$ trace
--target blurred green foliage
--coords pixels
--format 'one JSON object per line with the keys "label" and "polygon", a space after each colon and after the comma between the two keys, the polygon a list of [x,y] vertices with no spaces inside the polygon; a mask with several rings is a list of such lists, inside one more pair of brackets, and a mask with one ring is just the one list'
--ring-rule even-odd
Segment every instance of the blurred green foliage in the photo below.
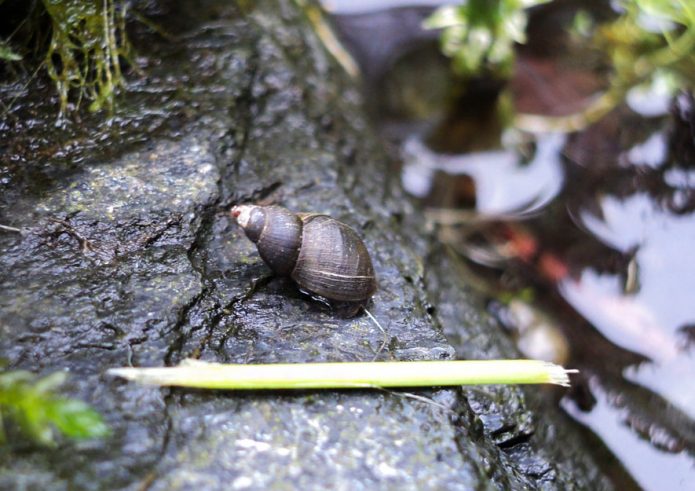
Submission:
{"label": "blurred green foliage", "polygon": [[99,414],[88,405],[82,401],[61,397],[55,394],[56,389],[65,382],[67,375],[63,372],[58,372],[40,379],[29,371],[0,371],[0,443],[7,443],[7,429],[12,425],[16,425],[23,434],[39,444],[50,446],[55,445],[57,432],[69,438],[80,439],[106,436],[110,431]]}
{"label": "blurred green foliage", "polygon": [[597,121],[623,101],[633,89],[649,94],[661,96],[671,96],[680,90],[693,90],[695,78],[695,4],[690,0],[624,0],[615,4],[619,15],[613,21],[596,24],[590,20],[589,12],[580,12],[575,19],[572,35],[581,38],[600,51],[610,63],[611,73],[607,89],[588,106],[577,114],[555,119],[550,126],[554,129],[577,130]]}
{"label": "blurred green foliage", "polygon": [[440,41],[443,53],[452,58],[454,72],[465,77],[486,72],[506,78],[511,74],[514,58],[513,43],[524,43],[526,39],[527,8],[536,5],[548,2],[550,0],[469,0],[457,5],[447,5],[439,8],[425,21],[424,27],[432,29],[442,29]]}
{"label": "blurred green foliage", "polygon": [[609,55],[613,69],[613,85],[630,86],[641,83],[653,83],[653,77],[670,79],[675,88],[685,88],[692,83],[695,67],[695,3],[690,0],[626,0],[619,3],[621,14],[615,21],[596,26],[593,35],[593,41],[597,47]]}
{"label": "blurred green foliage", "polygon": [[[518,126],[546,130],[575,131],[598,120],[624,100],[628,92],[635,87],[658,87],[662,92],[673,93],[677,90],[693,90],[695,78],[695,3],[691,0],[619,0],[611,3],[615,13],[614,19],[599,23],[594,20],[589,9],[581,10],[576,16],[570,34],[571,38],[601,52],[612,68],[609,85],[605,92],[580,113],[565,117],[547,118],[543,124],[539,118],[517,117]],[[443,53],[452,58],[452,69],[463,78],[483,75],[505,78],[512,77],[514,57],[514,43],[524,43],[527,18],[526,10],[547,0],[468,0],[460,4],[444,6],[436,10],[425,22],[425,27],[441,29],[441,45]]]}

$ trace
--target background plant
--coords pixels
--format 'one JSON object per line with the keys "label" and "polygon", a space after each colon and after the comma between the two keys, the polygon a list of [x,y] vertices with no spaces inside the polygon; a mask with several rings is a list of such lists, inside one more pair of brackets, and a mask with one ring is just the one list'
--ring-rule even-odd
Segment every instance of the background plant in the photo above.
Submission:
{"label": "background plant", "polygon": [[98,413],[84,402],[59,396],[54,392],[65,382],[67,375],[62,371],[40,378],[27,371],[20,370],[0,372],[0,444],[7,443],[9,427],[15,426],[24,435],[37,443],[50,446],[55,445],[57,433],[69,438],[80,439],[106,436],[110,432]]}
{"label": "background plant", "polygon": [[[519,114],[515,122],[518,127],[531,130],[576,131],[598,120],[624,100],[628,92],[638,86],[659,86],[672,93],[679,89],[691,90],[695,74],[695,4],[689,0],[623,0],[613,3],[616,15],[613,20],[600,23],[593,21],[590,11],[580,11],[575,20],[571,35],[601,51],[612,69],[608,88],[600,94],[581,112],[563,117],[544,117]],[[514,43],[524,43],[528,8],[546,2],[542,0],[469,0],[461,4],[441,7],[425,22],[425,27],[441,29],[441,49],[452,61],[452,69],[460,76],[491,75],[508,79],[513,73]]]}
{"label": "background plant", "polygon": [[511,74],[514,58],[513,43],[524,43],[526,39],[527,9],[532,6],[548,2],[550,0],[469,0],[456,5],[446,5],[436,10],[424,23],[424,28],[442,29],[440,39],[442,52],[452,59],[453,70],[459,75],[464,76],[476,75],[486,72],[505,77]]}

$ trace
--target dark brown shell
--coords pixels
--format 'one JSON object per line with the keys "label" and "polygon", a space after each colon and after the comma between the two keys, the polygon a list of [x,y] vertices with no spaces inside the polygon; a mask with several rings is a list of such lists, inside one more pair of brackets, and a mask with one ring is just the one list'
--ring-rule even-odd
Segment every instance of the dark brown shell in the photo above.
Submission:
{"label": "dark brown shell", "polygon": [[277,274],[288,275],[303,289],[332,301],[364,303],[376,292],[377,282],[370,256],[363,242],[352,228],[326,215],[312,214],[295,214],[284,208],[276,206],[260,207],[243,205],[232,209],[232,215],[238,218],[243,212],[245,219],[241,224],[249,238],[256,243],[261,257]]}
{"label": "dark brown shell", "polygon": [[309,291],[333,300],[355,302],[364,301],[373,295],[376,290],[376,279],[369,254],[364,244],[355,231],[345,224],[325,215],[310,215],[303,220],[303,238],[296,264],[291,276],[299,285]]}

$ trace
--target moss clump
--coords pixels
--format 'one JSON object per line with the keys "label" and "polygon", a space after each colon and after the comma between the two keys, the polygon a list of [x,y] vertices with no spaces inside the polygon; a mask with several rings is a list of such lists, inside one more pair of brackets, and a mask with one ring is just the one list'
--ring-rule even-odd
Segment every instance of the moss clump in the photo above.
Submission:
{"label": "moss clump", "polygon": [[120,65],[122,59],[128,60],[130,56],[130,47],[125,30],[126,5],[114,0],[43,0],[43,5],[51,20],[52,34],[45,60],[49,75],[55,82],[60,98],[60,114],[65,114],[72,91],[75,95],[76,107],[85,98],[91,101],[89,109],[94,112],[106,107],[112,109],[116,89],[125,84]]}
{"label": "moss clump", "polygon": [[12,32],[12,39],[0,40],[0,59],[17,62],[28,65],[34,63],[38,69],[43,66],[55,84],[59,96],[61,117],[66,115],[69,111],[78,109],[83,101],[89,101],[89,110],[98,111],[104,108],[112,110],[117,89],[125,84],[120,63],[131,61],[131,47],[126,34],[125,24],[127,12],[125,0],[42,0],[29,3],[21,10],[23,18],[13,14],[6,22],[18,25],[2,26]]}

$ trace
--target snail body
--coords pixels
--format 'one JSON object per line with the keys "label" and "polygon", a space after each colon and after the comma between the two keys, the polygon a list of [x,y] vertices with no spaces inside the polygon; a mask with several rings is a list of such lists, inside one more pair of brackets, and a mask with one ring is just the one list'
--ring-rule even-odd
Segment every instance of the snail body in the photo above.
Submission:
{"label": "snail body", "polygon": [[319,214],[298,214],[279,206],[238,205],[232,208],[231,213],[251,241],[255,243],[262,259],[276,274],[290,277],[302,289],[331,301],[364,304],[376,291],[377,283],[370,256],[364,244],[355,231],[347,225],[327,215]]}

